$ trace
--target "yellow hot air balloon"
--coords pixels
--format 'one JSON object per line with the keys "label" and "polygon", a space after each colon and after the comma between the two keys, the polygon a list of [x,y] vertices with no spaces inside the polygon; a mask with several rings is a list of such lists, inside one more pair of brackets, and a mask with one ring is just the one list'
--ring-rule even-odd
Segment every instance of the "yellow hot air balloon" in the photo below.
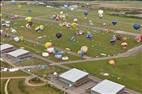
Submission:
{"label": "yellow hot air balloon", "polygon": [[44,29],[44,25],[40,25],[39,27],[42,31]]}
{"label": "yellow hot air balloon", "polygon": [[111,59],[113,60],[109,60],[108,63],[112,65],[115,65],[116,61],[115,63],[115,60]]}
{"label": "yellow hot air balloon", "polygon": [[70,25],[74,28],[77,28],[78,24],[74,22]]}
{"label": "yellow hot air balloon", "polygon": [[122,42],[121,45],[123,48],[127,48],[128,44],[127,42]]}
{"label": "yellow hot air balloon", "polygon": [[44,48],[48,48],[52,46],[52,42],[46,42],[44,46],[46,47]]}
{"label": "yellow hot air balloon", "polygon": [[27,17],[24,19],[28,22],[31,22],[32,21],[32,17]]}
{"label": "yellow hot air balloon", "polygon": [[20,36],[20,40],[23,41],[24,41],[24,37],[22,36]]}
{"label": "yellow hot air balloon", "polygon": [[81,52],[82,51],[85,53],[87,53],[88,49],[88,47],[86,46],[82,46],[81,48]]}

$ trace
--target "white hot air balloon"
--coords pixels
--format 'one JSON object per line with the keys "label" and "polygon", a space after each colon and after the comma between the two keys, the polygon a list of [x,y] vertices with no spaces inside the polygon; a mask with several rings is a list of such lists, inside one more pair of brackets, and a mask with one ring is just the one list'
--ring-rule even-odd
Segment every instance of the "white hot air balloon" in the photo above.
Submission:
{"label": "white hot air balloon", "polygon": [[98,12],[99,17],[102,18],[103,16],[104,11],[101,9],[99,9]]}
{"label": "white hot air balloon", "polygon": [[19,42],[20,40],[20,38],[18,37],[14,37],[14,41]]}

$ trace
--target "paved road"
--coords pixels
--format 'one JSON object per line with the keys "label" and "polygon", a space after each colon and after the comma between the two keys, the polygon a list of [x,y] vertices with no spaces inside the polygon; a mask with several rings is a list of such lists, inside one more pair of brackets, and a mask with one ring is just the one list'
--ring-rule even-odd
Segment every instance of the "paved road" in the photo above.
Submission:
{"label": "paved road", "polygon": [[[112,32],[126,35],[136,36],[140,34],[138,33],[128,32],[120,30],[115,30],[111,29]],[[100,27],[95,27],[93,26],[80,24],[79,26],[81,27],[90,28],[94,30],[105,31],[106,31],[106,28]],[[59,23],[57,21],[49,19],[47,19],[39,17],[33,17],[33,19],[41,21],[46,22]],[[12,16],[16,14],[6,13],[2,13],[10,16]],[[28,16],[18,15],[19,17],[24,18]]]}
{"label": "paved road", "polygon": [[20,70],[21,69],[28,69],[41,68],[43,66],[43,67],[48,65],[30,65],[32,66],[25,66],[15,67],[15,68]]}
{"label": "paved road", "polygon": [[8,91],[8,85],[11,79],[8,79],[5,84],[4,90],[5,92],[5,94],[9,94]]}
{"label": "paved road", "polygon": [[142,51],[142,45],[135,47],[131,49],[126,52],[118,54],[119,55],[105,57],[96,58],[92,58],[84,60],[77,60],[65,62],[58,63],[54,64],[56,63],[53,64],[50,64],[51,66],[56,65],[62,65],[66,64],[79,63],[87,62],[92,61],[105,60],[116,58],[127,57],[135,55],[138,53],[141,53]]}
{"label": "paved road", "polygon": [[[59,89],[63,91],[68,92],[68,94],[77,94],[77,93],[69,89],[65,89],[65,88],[56,83],[53,83],[53,82],[42,77],[32,73],[32,72],[27,71],[27,70],[22,69],[20,70],[34,77],[37,77],[46,83],[47,83],[54,86]],[[43,56],[37,55],[35,53],[34,57],[35,56],[38,58],[43,60],[48,63],[54,63],[52,64],[56,63],[54,64],[58,63],[53,61],[46,59],[48,58],[41,57]],[[13,63],[15,62],[11,62],[11,60],[5,57],[4,59],[3,57],[4,61],[5,61],[10,65],[14,67],[18,67]],[[98,78],[91,75],[90,74],[89,79],[90,79],[94,80],[98,82],[99,82],[102,80]],[[66,69],[70,69],[71,68],[63,65],[56,65],[59,67]],[[139,93],[133,90],[130,91],[135,93],[132,94],[139,94]]]}
{"label": "paved road", "polygon": [[18,76],[14,77],[2,77],[0,78],[1,80],[6,79],[21,79],[29,77],[30,76]]}

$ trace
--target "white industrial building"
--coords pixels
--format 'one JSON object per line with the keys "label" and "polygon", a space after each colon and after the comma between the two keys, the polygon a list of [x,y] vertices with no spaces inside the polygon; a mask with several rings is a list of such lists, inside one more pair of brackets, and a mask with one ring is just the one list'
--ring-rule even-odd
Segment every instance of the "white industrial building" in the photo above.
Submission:
{"label": "white industrial building", "polygon": [[13,45],[7,44],[1,44],[0,47],[0,52],[1,54],[10,52],[15,50],[16,49]]}
{"label": "white industrial building", "polygon": [[71,87],[72,86],[79,86],[87,82],[88,80],[88,73],[74,68],[72,69],[70,69],[70,70],[63,73],[59,75],[59,79],[66,84]]}
{"label": "white industrial building", "polygon": [[102,81],[95,86],[91,89],[91,94],[121,94],[124,90],[125,86],[111,81],[109,80],[104,80]]}
{"label": "white industrial building", "polygon": [[21,61],[25,59],[31,58],[32,56],[30,52],[26,50],[22,49],[17,49],[17,50],[10,52],[6,54],[8,58],[9,58],[17,62]]}

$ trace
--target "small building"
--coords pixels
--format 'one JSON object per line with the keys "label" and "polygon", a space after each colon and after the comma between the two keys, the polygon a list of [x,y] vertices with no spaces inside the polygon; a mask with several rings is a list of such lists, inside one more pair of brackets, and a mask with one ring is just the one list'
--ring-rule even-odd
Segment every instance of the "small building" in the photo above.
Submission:
{"label": "small building", "polygon": [[17,62],[21,61],[25,59],[31,58],[32,56],[30,52],[26,50],[22,49],[17,49],[17,50],[7,53],[6,56],[12,60],[16,61]]}
{"label": "small building", "polygon": [[69,87],[74,86],[79,86],[87,82],[88,82],[89,78],[88,80],[88,73],[74,68],[72,69],[70,69],[70,70],[63,73],[59,75],[59,80],[63,82],[69,86]]}
{"label": "small building", "polygon": [[13,45],[7,44],[1,44],[0,47],[0,52],[1,54],[10,52],[15,50],[16,49]]}
{"label": "small building", "polygon": [[125,86],[111,81],[109,80],[104,80],[102,81],[95,86],[91,89],[91,94],[121,94],[124,90]]}

